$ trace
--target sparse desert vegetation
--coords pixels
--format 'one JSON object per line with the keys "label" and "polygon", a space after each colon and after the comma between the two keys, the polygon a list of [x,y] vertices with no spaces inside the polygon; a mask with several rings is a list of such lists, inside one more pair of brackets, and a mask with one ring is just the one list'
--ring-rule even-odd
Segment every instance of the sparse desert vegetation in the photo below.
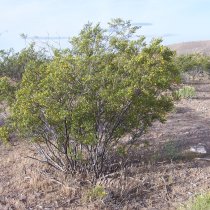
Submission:
{"label": "sparse desert vegetation", "polygon": [[[208,157],[210,153],[209,134],[210,115],[209,108],[210,103],[209,56],[197,54],[178,56],[167,47],[162,45],[158,38],[147,45],[144,37],[133,38],[138,28],[131,25],[129,21],[115,19],[110,22],[110,28],[107,32],[98,25],[87,24],[81,31],[79,35],[71,39],[71,47],[67,49],[51,49],[50,54],[43,49],[37,49],[34,43],[18,53],[1,51],[0,68],[0,95],[1,105],[0,128],[0,209],[118,209],[169,209],[173,210],[181,208],[208,209],[208,197],[199,197],[199,193],[208,195],[210,183],[210,162]],[[198,195],[193,203],[188,202]],[[197,152],[196,148],[202,148],[202,152]]]}
{"label": "sparse desert vegetation", "polygon": [[131,152],[130,156],[133,160],[132,165],[125,170],[121,170],[106,177],[99,179],[96,185],[92,185],[88,177],[79,174],[75,177],[67,176],[60,172],[50,167],[35,160],[28,158],[28,156],[39,157],[36,148],[25,140],[14,142],[13,145],[2,145],[0,150],[1,158],[0,180],[1,184],[1,208],[6,209],[13,207],[13,209],[111,209],[178,209],[190,206],[189,202],[195,196],[209,191],[210,177],[210,161],[203,159],[208,157],[208,153],[203,155],[188,153],[186,152],[190,147],[199,143],[203,143],[209,152],[209,145],[208,138],[210,133],[209,126],[209,113],[208,109],[210,101],[208,100],[209,94],[208,90],[210,85],[203,82],[203,84],[194,84],[196,91],[196,98],[192,99],[183,99],[176,103],[174,111],[168,115],[166,123],[162,124],[156,122],[142,138],[142,142],[135,145],[137,149]]}

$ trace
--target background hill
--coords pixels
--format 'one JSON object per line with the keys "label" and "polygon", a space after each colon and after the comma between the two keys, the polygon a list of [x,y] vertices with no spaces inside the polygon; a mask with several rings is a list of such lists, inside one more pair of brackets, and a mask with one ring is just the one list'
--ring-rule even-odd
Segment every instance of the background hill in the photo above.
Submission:
{"label": "background hill", "polygon": [[205,40],[207,41],[200,41],[186,42],[180,43],[169,45],[167,46],[169,47],[173,50],[176,50],[178,55],[185,54],[198,53],[207,54],[205,55],[210,55],[210,40]]}

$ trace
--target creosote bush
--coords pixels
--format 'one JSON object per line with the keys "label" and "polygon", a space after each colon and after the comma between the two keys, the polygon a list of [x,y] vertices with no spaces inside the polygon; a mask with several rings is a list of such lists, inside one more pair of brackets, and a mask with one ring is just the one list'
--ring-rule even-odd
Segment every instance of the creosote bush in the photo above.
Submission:
{"label": "creosote bush", "polygon": [[[69,49],[61,50],[54,50],[54,56],[45,63],[35,59],[28,62],[19,87],[15,93],[15,100],[11,107],[11,117],[9,126],[28,138],[34,140],[40,153],[43,157],[42,161],[46,162],[57,169],[74,175],[78,173],[91,174],[94,180],[109,172],[112,162],[113,154],[120,151],[121,157],[127,153],[129,149],[155,120],[164,121],[165,115],[173,108],[173,98],[171,92],[171,86],[179,81],[179,73],[173,62],[175,53],[161,44],[161,39],[153,40],[150,44],[146,44],[143,37],[134,38],[139,27],[132,27],[130,21],[124,21],[116,18],[109,23],[109,30],[102,29],[99,24],[95,26],[89,23],[85,25],[78,36],[71,39]],[[126,141],[120,142],[124,136],[128,136]]]}
{"label": "creosote bush", "polygon": [[195,54],[180,55],[175,57],[175,62],[182,76],[181,75],[183,82],[189,82],[189,80],[195,80],[200,79],[206,77],[208,78],[209,77],[210,67],[210,57],[207,55],[206,55],[199,53],[193,53]]}

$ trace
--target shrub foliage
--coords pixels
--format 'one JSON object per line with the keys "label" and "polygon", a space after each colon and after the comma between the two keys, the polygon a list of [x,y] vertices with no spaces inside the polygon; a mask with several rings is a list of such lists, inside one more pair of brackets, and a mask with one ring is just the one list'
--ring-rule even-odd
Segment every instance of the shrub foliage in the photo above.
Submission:
{"label": "shrub foliage", "polygon": [[[33,58],[26,66],[20,86],[16,92],[15,101],[11,109],[11,117],[10,124],[22,135],[29,137],[35,141],[46,162],[60,170],[74,174],[78,172],[83,173],[91,172],[95,179],[108,172],[108,168],[111,163],[111,154],[119,148],[123,149],[135,143],[153,121],[158,120],[163,121],[167,112],[171,110],[173,103],[173,99],[171,95],[171,86],[179,80],[179,73],[173,62],[174,54],[170,49],[162,45],[160,40],[153,40],[148,46],[142,37],[135,38],[138,28],[131,25],[130,21],[124,21],[116,18],[109,23],[109,30],[102,29],[99,24],[94,26],[90,23],[84,26],[79,35],[71,39],[71,48],[64,50],[54,50],[54,57],[49,62],[40,62]],[[121,140],[127,135],[126,142]]]}
{"label": "shrub foliage", "polygon": [[194,80],[205,76],[205,74],[207,78],[209,77],[210,67],[210,57],[207,55],[200,54],[198,53],[193,53],[195,54],[191,54],[176,56],[175,58],[175,62],[182,75],[184,81],[184,83],[187,78],[186,79],[187,74],[190,80]]}

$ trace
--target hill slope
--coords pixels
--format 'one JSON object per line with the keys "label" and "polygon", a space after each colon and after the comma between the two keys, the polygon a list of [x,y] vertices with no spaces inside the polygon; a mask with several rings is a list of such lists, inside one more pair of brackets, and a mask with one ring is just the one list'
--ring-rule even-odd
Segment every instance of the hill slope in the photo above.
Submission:
{"label": "hill slope", "polygon": [[173,50],[176,50],[178,55],[184,54],[199,53],[210,55],[210,40],[205,40],[207,41],[200,41],[186,42],[174,44],[167,46],[169,47]]}

